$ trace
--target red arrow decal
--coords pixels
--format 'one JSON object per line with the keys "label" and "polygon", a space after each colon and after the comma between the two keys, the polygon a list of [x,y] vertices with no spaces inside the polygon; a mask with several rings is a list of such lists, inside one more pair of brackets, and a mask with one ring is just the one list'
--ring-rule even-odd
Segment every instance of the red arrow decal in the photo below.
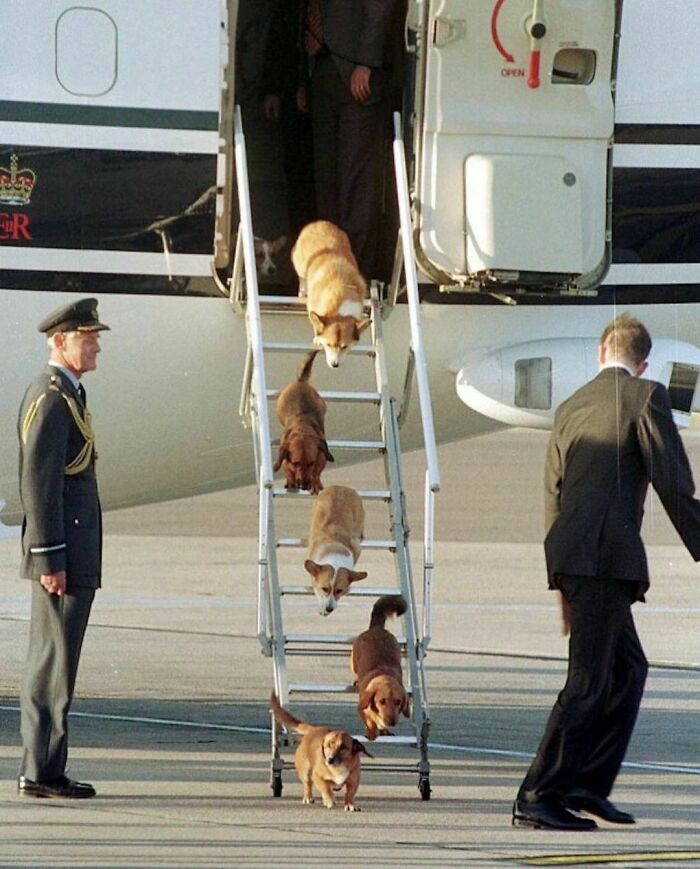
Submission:
{"label": "red arrow decal", "polygon": [[497,49],[507,62],[514,63],[514,56],[508,52],[502,44],[498,34],[497,21],[500,10],[506,0],[497,0],[497,1],[494,7],[491,19],[491,31],[492,39]]}

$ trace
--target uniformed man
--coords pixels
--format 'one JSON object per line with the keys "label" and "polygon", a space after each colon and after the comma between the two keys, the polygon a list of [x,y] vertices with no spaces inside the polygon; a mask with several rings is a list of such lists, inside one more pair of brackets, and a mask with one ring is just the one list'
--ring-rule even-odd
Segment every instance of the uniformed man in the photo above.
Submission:
{"label": "uniformed man", "polygon": [[33,580],[29,646],[21,703],[21,731],[24,750],[18,782],[19,794],[26,797],[88,798],[96,795],[92,785],[71,780],[65,775],[68,743],[67,718],[73,695],[83,638],[96,588],[100,587],[102,539],[101,514],[95,471],[94,437],[81,380],[83,374],[96,368],[100,331],[109,328],[98,319],[97,300],[89,297],[59,308],[39,322],[38,330],[46,334],[51,356],[46,370],[29,386],[21,405],[18,426],[20,445],[20,491],[24,515],[22,535],[22,576]]}

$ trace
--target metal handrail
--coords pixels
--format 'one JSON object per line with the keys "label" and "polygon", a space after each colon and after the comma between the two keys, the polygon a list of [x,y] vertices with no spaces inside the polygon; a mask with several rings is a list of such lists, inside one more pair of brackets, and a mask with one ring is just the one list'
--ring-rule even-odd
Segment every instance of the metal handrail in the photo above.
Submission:
{"label": "metal handrail", "polygon": [[257,422],[261,447],[260,464],[260,485],[267,489],[272,487],[273,479],[270,430],[263,356],[263,345],[254,243],[245,145],[240,106],[236,105],[234,113],[234,146],[240,218],[239,231],[242,246],[246,284],[246,314],[249,324],[250,340],[253,358],[253,382],[256,395]]}
{"label": "metal handrail", "polygon": [[428,473],[428,482],[431,492],[437,492],[440,488],[440,480],[426,359],[420,323],[420,305],[411,216],[410,201],[405,154],[402,136],[401,119],[399,113],[395,113],[393,152],[400,220],[400,234],[403,251],[404,267],[407,289],[412,349],[415,357],[415,370],[422,421]]}

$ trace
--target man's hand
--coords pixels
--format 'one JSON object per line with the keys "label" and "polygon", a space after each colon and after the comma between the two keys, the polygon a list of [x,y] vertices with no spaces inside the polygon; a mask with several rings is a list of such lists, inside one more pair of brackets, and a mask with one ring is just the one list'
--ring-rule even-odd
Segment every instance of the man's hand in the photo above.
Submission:
{"label": "man's hand", "polygon": [[565,598],[561,592],[559,593],[562,621],[562,635],[567,637],[570,633],[571,623],[571,605]]}
{"label": "man's hand", "polygon": [[353,97],[357,102],[361,103],[365,102],[370,95],[371,91],[370,82],[371,72],[370,68],[363,66],[356,66],[352,73],[350,80],[350,89]]}
{"label": "man's hand", "polygon": [[309,111],[308,91],[305,85],[300,85],[296,92],[295,99],[298,110],[305,113]]}
{"label": "man's hand", "polygon": [[50,593],[60,596],[64,594],[66,589],[66,571],[64,570],[52,573],[40,575],[40,584]]}
{"label": "man's hand", "polygon": [[266,119],[270,121],[275,121],[279,120],[280,114],[280,97],[276,94],[267,94],[263,100],[263,109]]}

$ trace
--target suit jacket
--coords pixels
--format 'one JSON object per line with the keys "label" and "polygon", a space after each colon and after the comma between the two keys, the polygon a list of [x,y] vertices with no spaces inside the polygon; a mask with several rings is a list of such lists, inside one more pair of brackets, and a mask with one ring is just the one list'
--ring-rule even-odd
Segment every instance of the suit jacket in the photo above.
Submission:
{"label": "suit jacket", "polygon": [[628,580],[638,583],[637,599],[642,599],[650,580],[640,532],[648,483],[652,484],[678,533],[695,561],[700,560],[700,503],[694,497],[694,483],[686,452],[673,420],[668,392],[662,384],[633,377],[625,369],[619,367],[604,369],[558,408],[548,450],[545,475],[546,558],[550,587],[556,587],[556,574],[564,574]]}
{"label": "suit jacket", "polygon": [[[96,588],[100,586],[102,545],[102,523],[93,452],[89,449],[83,454],[87,460],[70,467],[86,448],[86,438],[80,429],[66,398],[70,398],[81,421],[85,422],[86,411],[79,393],[60,369],[49,366],[29,387],[21,404],[18,424],[20,493],[24,514],[22,533],[22,557],[21,576],[38,580],[42,574],[66,570],[68,588],[79,586]],[[78,472],[67,473],[67,468]]]}
{"label": "suit jacket", "polygon": [[323,39],[343,80],[348,86],[353,69],[359,65],[371,68],[371,94],[365,104],[377,102],[387,96],[391,83],[390,69],[396,53],[392,38],[397,32],[396,19],[399,9],[398,0],[320,0],[322,21]]}

